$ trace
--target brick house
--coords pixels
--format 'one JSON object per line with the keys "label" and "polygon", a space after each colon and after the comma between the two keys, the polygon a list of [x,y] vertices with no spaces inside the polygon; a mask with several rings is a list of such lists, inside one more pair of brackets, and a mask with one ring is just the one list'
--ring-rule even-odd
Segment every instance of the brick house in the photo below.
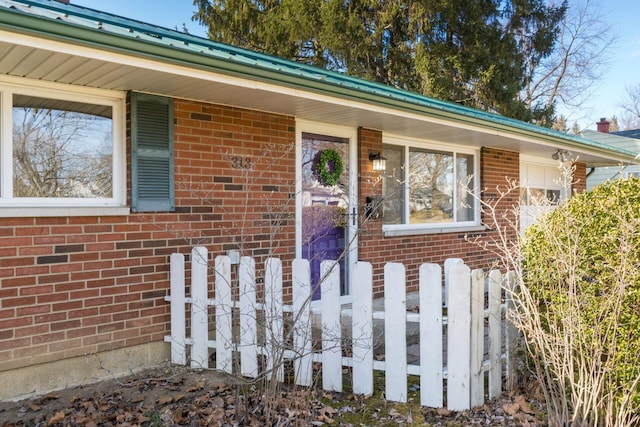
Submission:
{"label": "brick house", "polygon": [[[169,284],[169,255],[174,252],[188,254],[194,245],[205,245],[212,254],[249,255],[261,262],[266,256],[282,257],[284,265],[296,257],[331,257],[323,245],[345,252],[342,294],[349,301],[349,267],[356,259],[373,263],[377,295],[381,295],[382,265],[389,261],[404,262],[411,290],[416,288],[418,264],[460,257],[474,267],[486,267],[493,258],[467,239],[467,235],[488,236],[493,232],[482,225],[477,198],[495,199],[497,186],[506,186],[506,178],[525,183],[532,189],[553,195],[560,192],[555,181],[559,170],[551,155],[568,151],[577,159],[573,190],[584,191],[586,167],[630,161],[635,154],[595,142],[407,92],[61,2],[45,0],[0,0],[0,184],[0,382],[13,385],[0,390],[1,401],[126,372],[166,360],[169,306],[164,300]],[[384,170],[373,170],[379,155],[386,159]]]}

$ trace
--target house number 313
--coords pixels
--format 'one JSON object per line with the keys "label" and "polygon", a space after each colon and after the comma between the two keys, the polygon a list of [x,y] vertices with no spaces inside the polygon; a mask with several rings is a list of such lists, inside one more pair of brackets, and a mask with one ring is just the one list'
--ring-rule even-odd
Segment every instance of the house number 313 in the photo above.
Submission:
{"label": "house number 313", "polygon": [[251,168],[253,164],[251,157],[233,156],[230,159],[232,168],[237,169],[251,169]]}

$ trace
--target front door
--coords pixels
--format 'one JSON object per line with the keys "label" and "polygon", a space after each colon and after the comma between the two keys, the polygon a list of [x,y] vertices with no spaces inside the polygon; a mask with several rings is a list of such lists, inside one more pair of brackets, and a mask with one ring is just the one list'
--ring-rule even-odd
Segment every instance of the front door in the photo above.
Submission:
{"label": "front door", "polygon": [[300,176],[299,209],[300,238],[298,244],[301,257],[310,261],[311,279],[314,300],[319,299],[321,290],[320,263],[325,260],[333,260],[337,262],[336,268],[340,268],[341,295],[345,296],[349,294],[348,286],[350,265],[355,259],[355,229],[357,225],[356,209],[353,203],[352,166],[352,138],[339,132],[308,132],[302,131],[300,135],[300,162],[299,166]]}

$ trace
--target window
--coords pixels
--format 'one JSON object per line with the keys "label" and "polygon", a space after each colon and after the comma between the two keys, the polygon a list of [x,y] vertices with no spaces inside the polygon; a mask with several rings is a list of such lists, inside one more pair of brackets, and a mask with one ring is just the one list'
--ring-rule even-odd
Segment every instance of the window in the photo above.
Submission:
{"label": "window", "polygon": [[628,171],[624,173],[625,179],[630,179],[628,178],[636,177],[634,178],[640,177],[640,172],[636,171]]}
{"label": "window", "polygon": [[459,150],[453,151],[420,144],[394,144],[383,144],[383,156],[388,160],[383,182],[384,204],[383,218],[386,230],[397,230],[399,225],[406,229],[439,229],[479,224],[478,207],[474,195],[477,191],[477,176],[476,153],[472,150]]}
{"label": "window", "polygon": [[49,99],[18,94],[14,94],[12,114],[13,122],[12,143],[13,161],[13,198],[110,198],[113,194],[113,130],[112,107],[77,102]]}
{"label": "window", "polygon": [[[0,111],[0,121],[2,128],[0,148],[0,215],[12,215],[11,208],[19,208],[23,214],[44,215],[54,215],[63,212],[70,213],[68,208],[123,208],[125,203],[123,109],[124,99],[123,94],[103,91],[73,90],[65,87],[65,91],[57,90],[55,85],[31,86],[0,83],[0,96],[2,100]],[[31,213],[23,209],[35,209]]]}
{"label": "window", "polygon": [[541,206],[546,205],[551,206],[560,204],[561,198],[561,189],[550,189],[527,187],[522,186],[520,190],[521,197],[520,202],[521,206]]}

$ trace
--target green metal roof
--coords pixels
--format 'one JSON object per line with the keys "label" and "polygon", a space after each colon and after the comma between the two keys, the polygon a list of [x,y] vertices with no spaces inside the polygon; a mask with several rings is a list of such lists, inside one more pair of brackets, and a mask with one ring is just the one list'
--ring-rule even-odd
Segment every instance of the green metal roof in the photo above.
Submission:
{"label": "green metal roof", "polygon": [[189,67],[214,71],[227,74],[315,92],[340,98],[356,100],[404,111],[448,119],[454,121],[533,137],[569,146],[588,148],[597,152],[613,154],[629,158],[635,158],[634,153],[597,142],[475,109],[447,102],[336,72],[326,70],[269,55],[235,47],[177,31],[71,4],[66,4],[53,0],[0,0],[0,28],[41,37],[184,65]]}

